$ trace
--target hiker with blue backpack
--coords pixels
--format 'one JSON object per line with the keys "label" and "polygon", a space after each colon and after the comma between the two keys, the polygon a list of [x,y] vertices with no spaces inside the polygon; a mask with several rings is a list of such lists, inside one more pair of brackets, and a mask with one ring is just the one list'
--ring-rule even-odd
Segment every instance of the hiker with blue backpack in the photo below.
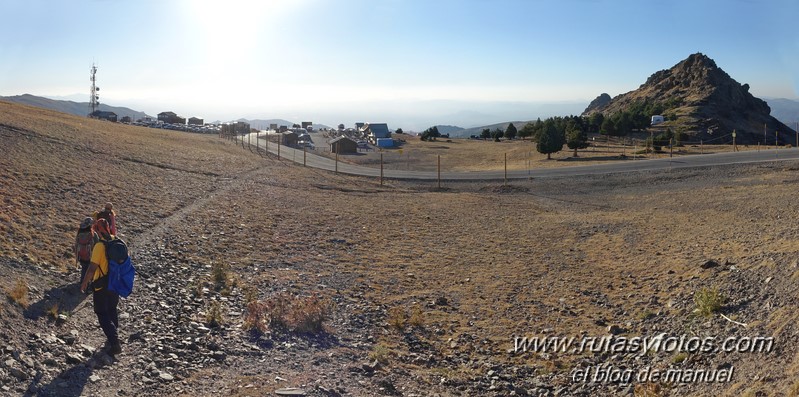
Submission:
{"label": "hiker with blue backpack", "polygon": [[100,240],[93,248],[89,267],[81,284],[81,291],[85,292],[90,282],[94,291],[93,296],[94,311],[97,315],[99,323],[107,339],[106,346],[109,354],[114,355],[121,353],[121,345],[118,332],[119,326],[118,305],[120,296],[127,297],[132,291],[135,269],[131,262],[126,243],[111,233],[109,224],[105,219],[101,218],[96,221],[94,226],[99,236]]}

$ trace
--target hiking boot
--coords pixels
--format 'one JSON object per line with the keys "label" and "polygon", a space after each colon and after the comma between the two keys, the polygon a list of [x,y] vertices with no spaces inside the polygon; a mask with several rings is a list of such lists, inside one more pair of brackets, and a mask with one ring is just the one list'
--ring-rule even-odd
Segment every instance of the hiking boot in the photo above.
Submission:
{"label": "hiking boot", "polygon": [[116,355],[121,353],[122,351],[121,345],[119,342],[115,342],[117,343],[112,344],[109,350],[109,353],[112,355]]}
{"label": "hiking boot", "polygon": [[120,354],[122,350],[120,342],[119,343],[118,341],[114,343],[110,342],[106,342],[106,343],[104,347],[108,354],[113,355]]}

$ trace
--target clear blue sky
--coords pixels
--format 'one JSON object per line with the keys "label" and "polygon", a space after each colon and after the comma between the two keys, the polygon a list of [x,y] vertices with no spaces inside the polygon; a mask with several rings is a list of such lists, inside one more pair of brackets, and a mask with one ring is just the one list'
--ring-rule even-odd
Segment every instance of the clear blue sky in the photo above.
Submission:
{"label": "clear blue sky", "polygon": [[31,0],[1,0],[0,5],[0,95],[64,96],[88,102],[90,66],[97,63],[101,102],[154,114],[169,109],[183,116],[225,120],[237,118],[286,118],[293,121],[310,120],[327,124],[390,121],[390,127],[425,128],[425,123],[464,124],[548,116],[540,104],[560,104],[577,112],[603,91],[613,96],[636,89],[651,73],[671,67],[692,53],[703,52],[740,83],[749,83],[754,96],[796,98],[799,93],[799,6],[798,0],[617,0],[263,0],[259,1],[83,0],[57,1]]}

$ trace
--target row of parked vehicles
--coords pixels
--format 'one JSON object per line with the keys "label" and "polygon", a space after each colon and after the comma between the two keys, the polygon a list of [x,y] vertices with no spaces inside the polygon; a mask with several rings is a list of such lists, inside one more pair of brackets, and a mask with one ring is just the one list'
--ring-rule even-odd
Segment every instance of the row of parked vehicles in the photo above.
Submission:
{"label": "row of parked vehicles", "polygon": [[164,129],[184,131],[188,132],[203,133],[216,134],[220,132],[220,127],[212,125],[186,125],[182,124],[160,123],[133,122],[129,125],[145,126],[144,127]]}

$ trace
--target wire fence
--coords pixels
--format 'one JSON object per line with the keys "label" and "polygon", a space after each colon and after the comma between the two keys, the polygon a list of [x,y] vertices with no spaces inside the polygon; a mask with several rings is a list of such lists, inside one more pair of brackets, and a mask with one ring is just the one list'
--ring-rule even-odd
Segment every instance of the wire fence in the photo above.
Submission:
{"label": "wire fence", "polygon": [[[380,169],[380,175],[389,170],[432,172],[459,172],[482,171],[516,171],[561,166],[563,161],[571,162],[571,165],[588,165],[606,161],[633,161],[678,156],[750,150],[778,149],[779,145],[736,145],[734,132],[700,140],[671,140],[660,143],[656,137],[621,137],[594,135],[589,137],[588,146],[575,152],[564,145],[563,149],[552,157],[557,161],[547,161],[547,156],[537,152],[534,141],[516,141],[510,145],[489,141],[466,139],[451,140],[447,139],[430,142],[407,144],[400,138],[395,141],[398,145],[391,148],[378,148],[374,146],[359,147],[346,154],[337,154],[330,142],[335,136],[316,133],[313,144],[291,140],[286,141],[284,135],[253,132],[249,134],[219,134],[222,138],[231,140],[254,153],[305,165],[308,155],[315,155],[335,161],[335,169],[337,173],[340,164],[352,164],[373,169]],[[455,150],[449,151],[450,147],[464,142],[474,142],[472,148],[476,145],[496,145],[492,147],[485,146],[471,152]]]}

